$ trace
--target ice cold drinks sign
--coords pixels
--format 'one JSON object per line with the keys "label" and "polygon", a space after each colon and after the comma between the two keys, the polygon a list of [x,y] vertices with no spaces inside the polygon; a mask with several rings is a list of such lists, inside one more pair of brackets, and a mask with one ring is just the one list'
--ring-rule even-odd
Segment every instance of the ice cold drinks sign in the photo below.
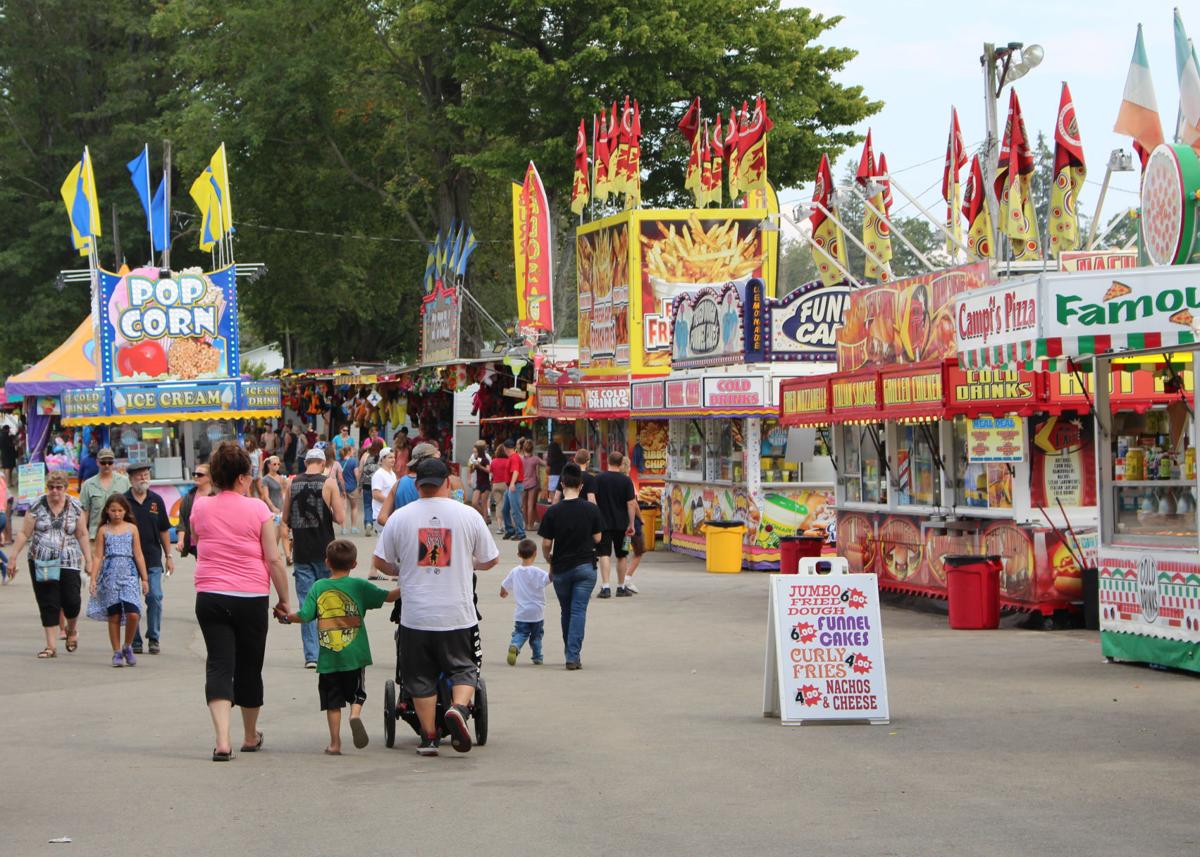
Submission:
{"label": "ice cold drinks sign", "polygon": [[871,573],[821,576],[781,575],[771,578],[770,641],[775,653],[773,666],[768,651],[768,669],[774,669],[778,691],[778,709],[785,724],[814,720],[866,720],[885,723],[889,717],[877,578]]}

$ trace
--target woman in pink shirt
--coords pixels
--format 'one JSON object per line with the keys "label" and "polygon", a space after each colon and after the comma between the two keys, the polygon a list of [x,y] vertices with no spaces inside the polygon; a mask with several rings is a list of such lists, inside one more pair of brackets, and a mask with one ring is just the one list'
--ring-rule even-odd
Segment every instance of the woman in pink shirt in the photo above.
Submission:
{"label": "woman in pink shirt", "polygon": [[243,753],[261,750],[264,736],[255,728],[263,699],[262,671],[269,618],[269,588],[272,583],[280,600],[274,608],[277,615],[289,613],[287,572],[277,549],[277,535],[272,513],[261,498],[246,496],[252,482],[250,455],[236,443],[226,442],[218,446],[209,459],[209,472],[216,494],[195,499],[190,518],[191,536],[196,545],[196,614],[207,648],[205,692],[216,735],[212,761],[227,761],[233,756],[230,735],[231,707],[241,706],[244,730]]}

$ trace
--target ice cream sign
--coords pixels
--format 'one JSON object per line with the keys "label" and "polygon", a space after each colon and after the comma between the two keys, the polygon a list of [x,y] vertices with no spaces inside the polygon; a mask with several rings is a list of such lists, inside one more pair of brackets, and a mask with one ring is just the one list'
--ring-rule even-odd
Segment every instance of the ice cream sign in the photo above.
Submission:
{"label": "ice cream sign", "polygon": [[216,272],[184,271],[168,275],[154,267],[142,267],[122,275],[100,271],[100,330],[101,376],[104,383],[140,383],[150,381],[189,381],[228,378],[237,374],[238,356],[235,269],[231,266]]}
{"label": "ice cream sign", "polygon": [[237,386],[235,382],[223,382],[210,384],[131,386],[110,389],[111,412],[114,416],[133,415],[149,413],[174,413],[200,411],[214,411],[233,410],[237,402]]}

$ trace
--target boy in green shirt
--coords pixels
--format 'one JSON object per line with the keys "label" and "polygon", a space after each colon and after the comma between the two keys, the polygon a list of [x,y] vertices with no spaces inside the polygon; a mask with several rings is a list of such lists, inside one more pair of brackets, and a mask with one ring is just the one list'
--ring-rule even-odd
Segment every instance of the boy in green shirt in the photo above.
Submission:
{"label": "boy in green shirt", "polygon": [[324,752],[329,755],[341,755],[341,709],[349,702],[351,710],[350,723],[355,748],[367,747],[369,738],[361,719],[361,710],[366,698],[365,685],[365,669],[372,661],[364,620],[366,611],[396,600],[400,595],[399,587],[388,592],[362,579],[349,577],[357,562],[357,549],[350,541],[339,539],[331,542],[326,549],[326,563],[331,572],[331,578],[315,581],[299,611],[280,617],[285,624],[317,621],[319,652],[317,666],[319,695],[322,710],[326,711],[331,740]]}

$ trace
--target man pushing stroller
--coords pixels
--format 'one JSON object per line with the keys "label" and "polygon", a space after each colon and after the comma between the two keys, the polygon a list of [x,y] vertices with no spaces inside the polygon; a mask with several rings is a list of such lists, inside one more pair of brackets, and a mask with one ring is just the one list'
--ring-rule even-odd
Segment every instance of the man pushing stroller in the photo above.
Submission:
{"label": "man pushing stroller", "polygon": [[415,471],[419,499],[398,510],[388,519],[378,541],[373,565],[388,576],[397,576],[401,593],[400,640],[400,667],[421,725],[420,755],[437,755],[439,741],[436,721],[438,680],[443,677],[451,684],[452,703],[444,716],[454,750],[467,753],[473,744],[467,724],[475,694],[477,618],[472,581],[474,571],[488,570],[497,564],[500,553],[482,516],[474,508],[449,498],[449,470],[442,460],[431,458],[420,462]]}

